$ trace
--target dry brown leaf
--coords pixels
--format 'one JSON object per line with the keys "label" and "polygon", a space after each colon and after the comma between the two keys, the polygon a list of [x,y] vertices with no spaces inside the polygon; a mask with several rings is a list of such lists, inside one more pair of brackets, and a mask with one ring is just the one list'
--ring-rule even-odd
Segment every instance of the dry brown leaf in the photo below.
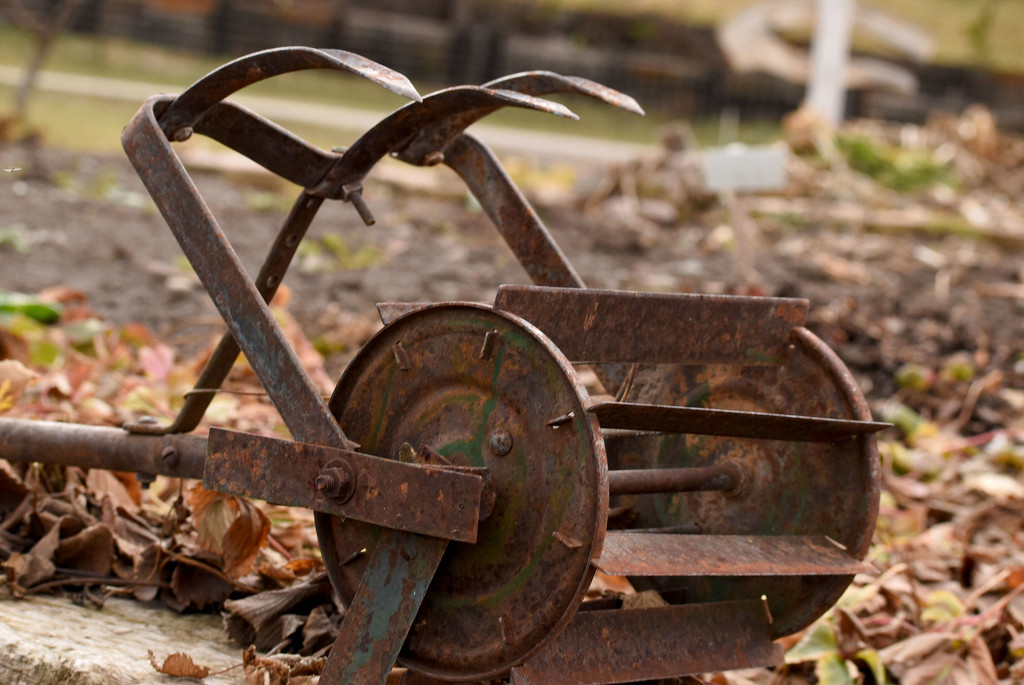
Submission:
{"label": "dry brown leaf", "polygon": [[324,563],[321,560],[308,558],[296,558],[289,561],[285,564],[285,569],[296,576],[304,576],[322,568]]}
{"label": "dry brown leaf", "polygon": [[186,677],[200,679],[207,677],[212,672],[209,668],[195,664],[191,656],[185,653],[179,652],[171,654],[165,658],[162,665],[158,665],[155,654],[148,649],[148,655],[153,668],[160,673],[176,677]]}
{"label": "dry brown leaf", "polygon": [[274,659],[264,658],[257,655],[255,648],[251,646],[243,651],[243,664],[246,681],[251,685],[288,685],[290,670],[288,666]]}
{"label": "dry brown leaf", "polygon": [[197,485],[188,495],[188,503],[193,513],[198,544],[205,549],[219,554],[223,552],[223,542],[228,530],[238,515],[240,499],[232,495],[207,490]]}
{"label": "dry brown leaf", "polygon": [[252,569],[261,548],[265,546],[270,529],[270,521],[259,509],[248,500],[238,499],[236,503],[239,509],[238,514],[225,533],[222,542],[225,572],[231,577],[236,579],[247,575]]}
{"label": "dry brown leaf", "polygon": [[134,498],[122,479],[113,472],[94,468],[89,470],[86,479],[86,487],[99,501],[108,496],[114,506],[123,508],[128,511],[137,511],[139,502]]}
{"label": "dry brown leaf", "polygon": [[191,608],[202,610],[207,607],[218,605],[229,597],[234,588],[232,584],[214,572],[192,564],[177,563],[171,576],[171,586],[176,602],[165,601],[171,608],[181,611]]}
{"label": "dry brown leaf", "polygon": [[0,360],[0,413],[7,411],[19,401],[28,386],[35,382],[40,377],[37,373],[31,370],[19,361],[12,359]]}
{"label": "dry brown leaf", "polygon": [[17,584],[21,588],[26,589],[51,578],[57,569],[53,561],[53,556],[59,544],[61,523],[65,517],[55,522],[44,536],[25,554],[17,553],[13,554],[3,563],[2,568],[7,576],[8,584]]}
{"label": "dry brown leaf", "polygon": [[968,643],[967,665],[974,679],[975,685],[998,685],[999,680],[994,662],[988,646],[980,636],[976,635]]}
{"label": "dry brown leaf", "polygon": [[104,576],[109,575],[112,569],[114,553],[114,538],[109,528],[104,523],[98,523],[88,527],[76,534],[61,540],[53,556],[54,563],[58,566]]}
{"label": "dry brown leaf", "polygon": [[955,654],[935,653],[923,662],[907,670],[902,676],[899,681],[901,685],[979,685],[973,679],[971,672],[966,663]]}

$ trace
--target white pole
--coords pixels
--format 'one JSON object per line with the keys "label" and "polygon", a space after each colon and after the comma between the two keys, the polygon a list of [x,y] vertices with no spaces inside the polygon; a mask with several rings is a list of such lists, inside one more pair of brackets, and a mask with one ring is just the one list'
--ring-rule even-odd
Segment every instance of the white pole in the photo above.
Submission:
{"label": "white pole", "polygon": [[842,122],[845,105],[845,90],[844,77],[849,56],[851,33],[855,0],[817,0],[817,21],[811,49],[812,71],[806,99],[811,109],[832,126],[837,126]]}

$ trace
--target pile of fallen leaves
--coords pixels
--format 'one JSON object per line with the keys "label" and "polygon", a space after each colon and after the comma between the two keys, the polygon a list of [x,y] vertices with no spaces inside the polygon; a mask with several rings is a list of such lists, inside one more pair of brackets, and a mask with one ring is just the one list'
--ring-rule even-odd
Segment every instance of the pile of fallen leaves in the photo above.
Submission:
{"label": "pile of fallen leaves", "polygon": [[[177,612],[223,610],[226,630],[240,645],[271,654],[283,652],[301,656],[269,660],[247,651],[243,664],[252,682],[264,682],[262,674],[270,674],[272,683],[304,682],[322,667],[323,654],[336,637],[341,615],[319,556],[310,512],[281,508],[203,489],[198,483],[160,477],[151,482],[135,474],[0,460],[0,561],[7,593],[15,598],[39,592],[64,591],[80,602],[101,606],[109,596],[126,595],[144,601],[160,601]],[[201,369],[206,356],[184,362],[142,326],[111,327],[88,309],[83,294],[58,288],[35,297],[4,294],[0,303],[6,303],[0,322],[0,412],[11,418],[32,418],[117,426],[143,417],[170,422]],[[277,435],[285,430],[248,366],[240,360],[227,383],[229,391],[215,399],[206,420],[243,430]],[[327,382],[318,357],[283,308],[275,310],[296,349],[312,364],[311,375],[323,384]],[[166,674],[202,677],[209,673],[183,654],[153,665]]]}

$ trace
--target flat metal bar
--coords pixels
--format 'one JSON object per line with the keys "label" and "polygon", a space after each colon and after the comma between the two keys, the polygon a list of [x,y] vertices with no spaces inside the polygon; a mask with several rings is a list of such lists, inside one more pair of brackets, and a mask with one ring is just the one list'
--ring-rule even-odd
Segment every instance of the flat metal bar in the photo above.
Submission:
{"label": "flat metal bar", "polygon": [[641,609],[580,611],[557,637],[526,663],[512,670],[514,685],[599,685],[676,677],[706,672],[779,665],[785,661],[783,649],[771,641],[765,609],[761,601],[731,601],[718,603],[679,605]]}
{"label": "flat metal bar", "polygon": [[406,638],[448,544],[444,539],[408,534],[393,530],[384,530],[380,537],[342,622],[339,634],[331,650],[319,682],[332,685],[384,685]]}
{"label": "flat metal bar", "polygon": [[597,416],[602,428],[614,428],[746,438],[833,443],[852,436],[873,433],[889,427],[888,423],[743,411],[617,402],[604,402],[589,409]]}
{"label": "flat metal bar", "polygon": [[223,318],[229,330],[267,392],[292,435],[299,441],[348,447],[350,444],[252,281],[157,123],[154,106],[167,100],[157,97],[149,100],[131,120],[122,135],[123,146],[137,172]]}
{"label": "flat metal bar", "polygon": [[584,288],[583,281],[554,240],[539,216],[509,177],[491,151],[482,143],[468,134],[463,134],[452,143],[445,153],[445,163],[459,175],[476,198],[532,281],[536,285]]}
{"label": "flat metal bar", "polygon": [[673,468],[657,469],[633,469],[609,471],[609,495],[615,495],[688,492],[701,491],[727,491],[736,487],[740,479],[739,467],[731,463],[727,463],[704,467]]}
{"label": "flat metal bar", "polygon": [[809,304],[805,299],[652,293],[588,289],[582,290],[528,286],[505,285],[499,288],[494,308],[521,316],[547,334],[569,359],[576,362],[617,362],[767,365],[782,363],[792,328],[803,324]]}
{"label": "flat metal bar", "polygon": [[220,103],[211,108],[195,125],[194,131],[211,138],[240,153],[275,174],[302,187],[309,188],[320,182],[341,156],[320,150],[267,119],[241,106],[231,103]]}
{"label": "flat metal bar", "polygon": [[35,420],[0,418],[0,459],[16,462],[32,462],[142,473],[194,479],[202,477],[207,448],[207,438],[191,435],[150,436],[133,434],[123,429]]}
{"label": "flat metal bar", "polygon": [[692,535],[648,533],[635,534],[628,531],[608,531],[600,557],[592,562],[596,568],[610,575],[698,577],[709,576],[844,576],[876,570],[872,565],[854,558],[825,536]]}
{"label": "flat metal bar", "polygon": [[[212,428],[203,483],[207,489],[259,498],[278,504],[304,507],[398,530],[467,542],[476,541],[484,479],[479,472],[401,462],[352,451],[228,430]],[[343,460],[349,468],[354,484],[346,501],[327,496],[315,487],[316,480],[333,460]]]}

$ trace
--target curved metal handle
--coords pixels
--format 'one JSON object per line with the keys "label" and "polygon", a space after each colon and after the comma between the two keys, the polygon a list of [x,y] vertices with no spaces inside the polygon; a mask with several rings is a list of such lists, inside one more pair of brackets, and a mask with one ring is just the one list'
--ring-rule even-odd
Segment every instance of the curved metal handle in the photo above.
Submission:
{"label": "curved metal handle", "polygon": [[245,87],[274,76],[291,72],[314,69],[329,69],[349,72],[363,77],[397,94],[418,102],[422,98],[408,79],[400,73],[356,54],[341,50],[300,47],[283,47],[256,52],[234,60],[216,69],[197,81],[178,97],[160,116],[160,127],[170,140],[184,140],[191,135],[190,129],[208,110],[233,93]]}

